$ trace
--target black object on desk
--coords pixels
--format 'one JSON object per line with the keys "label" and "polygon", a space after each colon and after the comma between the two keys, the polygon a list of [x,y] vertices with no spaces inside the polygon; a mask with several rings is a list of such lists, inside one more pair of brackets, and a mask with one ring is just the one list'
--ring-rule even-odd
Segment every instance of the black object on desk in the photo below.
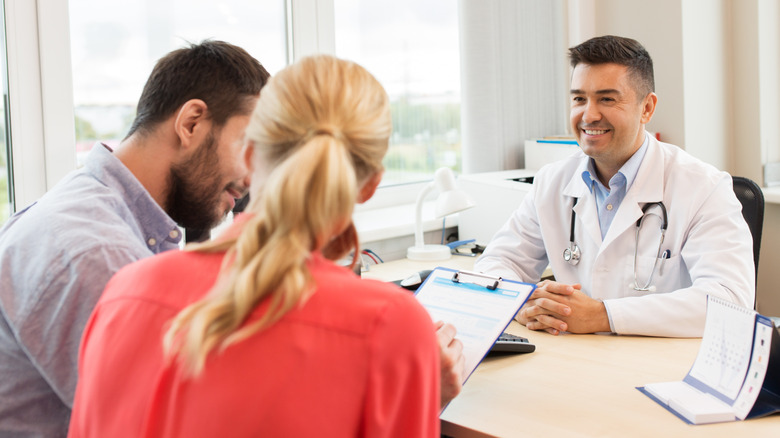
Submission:
{"label": "black object on desk", "polygon": [[[531,343],[527,338],[503,332],[496,341],[488,354],[513,354],[530,353],[535,351],[535,345]],[[391,282],[410,291],[416,291],[433,270],[424,270],[413,274],[404,279]]]}
{"label": "black object on desk", "polygon": [[489,354],[507,354],[530,353],[535,351],[535,345],[531,343],[528,339],[523,337],[504,332],[499,337],[489,352]]}

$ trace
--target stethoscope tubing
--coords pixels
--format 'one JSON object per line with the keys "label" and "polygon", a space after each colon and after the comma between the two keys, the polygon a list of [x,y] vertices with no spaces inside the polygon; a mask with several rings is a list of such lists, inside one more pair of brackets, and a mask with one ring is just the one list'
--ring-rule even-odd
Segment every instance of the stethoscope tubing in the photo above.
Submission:
{"label": "stethoscope tubing", "polygon": [[[661,250],[665,237],[665,233],[668,227],[668,218],[667,209],[661,200],[657,202],[648,202],[642,208],[642,216],[636,221],[635,245],[633,269],[634,273],[634,279],[633,288],[638,291],[648,291],[652,290],[651,282],[658,264],[658,261],[661,257]],[[639,235],[643,221],[647,214],[647,211],[654,206],[660,207],[662,214],[662,218],[661,235],[656,256],[651,273],[647,281],[643,286],[639,286],[637,271],[637,266]],[[572,211],[570,223],[570,230],[569,247],[564,250],[563,257],[565,261],[574,266],[578,264],[581,257],[581,251],[575,241],[575,233],[576,213],[574,209],[578,201],[578,197],[573,197]]]}

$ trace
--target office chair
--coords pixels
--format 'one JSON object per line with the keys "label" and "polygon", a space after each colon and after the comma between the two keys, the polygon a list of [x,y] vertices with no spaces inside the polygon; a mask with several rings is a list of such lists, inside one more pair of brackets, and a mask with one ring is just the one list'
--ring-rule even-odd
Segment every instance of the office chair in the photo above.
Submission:
{"label": "office chair", "polygon": [[764,197],[761,188],[753,181],[744,177],[732,176],[733,182],[733,189],[738,199],[742,205],[742,214],[749,227],[753,240],[753,245],[754,259],[756,274],[756,282],[758,275],[758,265],[764,214]]}
{"label": "office chair", "polygon": [[[210,229],[185,228],[185,243],[201,242],[209,239],[211,231]],[[247,194],[242,198],[237,200],[235,205],[232,211],[234,215],[243,211],[249,203],[249,194]]]}

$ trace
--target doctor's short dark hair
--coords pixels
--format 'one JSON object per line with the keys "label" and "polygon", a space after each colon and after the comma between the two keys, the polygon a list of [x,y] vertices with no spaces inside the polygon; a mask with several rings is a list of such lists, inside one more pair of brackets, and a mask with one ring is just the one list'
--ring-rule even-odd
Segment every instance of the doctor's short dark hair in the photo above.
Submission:
{"label": "doctor's short dark hair", "polygon": [[223,126],[228,119],[235,115],[250,114],[253,109],[252,98],[257,97],[270,76],[264,67],[243,49],[225,42],[207,40],[199,44],[195,44],[170,52],[158,61],[145,85],[138,103],[136,116],[127,136],[138,132],[142,134],[149,132],[176,112],[183,104],[192,99],[201,99],[207,104],[208,116],[217,127]]}
{"label": "doctor's short dark hair", "polygon": [[636,85],[637,94],[640,99],[654,91],[654,73],[652,60],[646,49],[636,40],[628,38],[610,35],[593,38],[569,49],[570,67],[575,68],[580,63],[594,65],[612,63],[626,66]]}

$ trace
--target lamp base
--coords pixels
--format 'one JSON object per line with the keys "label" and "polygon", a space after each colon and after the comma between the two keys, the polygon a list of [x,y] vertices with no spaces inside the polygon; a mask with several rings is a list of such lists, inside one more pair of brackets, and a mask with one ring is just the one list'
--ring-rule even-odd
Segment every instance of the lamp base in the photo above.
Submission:
{"label": "lamp base", "polygon": [[411,260],[425,261],[438,260],[446,260],[451,258],[451,250],[448,246],[440,245],[425,245],[421,247],[414,246],[408,248],[407,254],[407,258]]}

